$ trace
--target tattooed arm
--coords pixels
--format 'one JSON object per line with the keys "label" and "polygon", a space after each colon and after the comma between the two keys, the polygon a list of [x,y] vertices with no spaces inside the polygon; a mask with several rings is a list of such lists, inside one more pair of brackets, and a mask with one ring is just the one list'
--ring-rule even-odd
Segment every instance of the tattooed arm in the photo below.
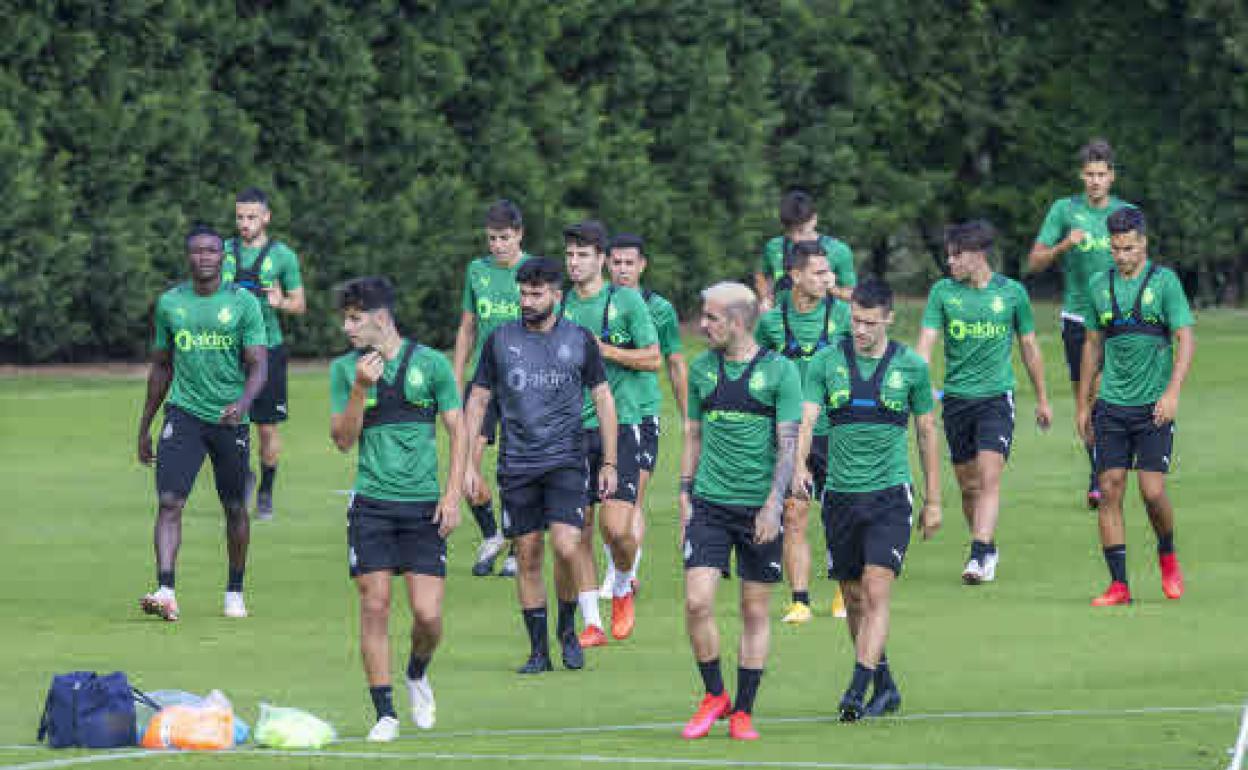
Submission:
{"label": "tattooed arm", "polygon": [[776,538],[779,533],[784,500],[795,470],[799,426],[798,422],[777,422],[776,428],[777,440],[777,454],[773,474],[773,483],[767,499],[759,513],[755,528],[755,543],[769,543]]}

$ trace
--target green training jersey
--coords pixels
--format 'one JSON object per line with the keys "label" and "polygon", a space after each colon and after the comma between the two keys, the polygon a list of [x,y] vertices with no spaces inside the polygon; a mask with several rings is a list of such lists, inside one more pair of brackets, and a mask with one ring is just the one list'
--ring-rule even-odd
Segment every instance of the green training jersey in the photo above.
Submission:
{"label": "green training jersey", "polygon": [[[628,348],[644,348],[657,343],[657,333],[646,302],[637,290],[605,283],[593,297],[581,298],[573,288],[564,293],[562,313],[565,317],[584,327],[601,340],[613,346]],[[609,386],[615,402],[619,425],[634,425],[640,423],[642,417],[640,406],[645,386],[641,371],[606,362],[606,367]],[[582,411],[583,424],[586,429],[598,427],[598,420],[592,399],[587,390]]]}
{"label": "green training jersey", "polygon": [[[678,315],[669,301],[657,293],[648,290],[641,293],[649,310],[656,331],[660,353],[665,358],[682,350]],[[660,413],[662,399],[659,383],[659,378],[657,372],[642,372],[643,387],[639,402],[640,413],[644,417],[656,416]]]}
{"label": "green training jersey", "polygon": [[[849,335],[851,331],[850,307],[848,303],[829,297],[827,304],[820,303],[806,313],[799,313],[788,298],[781,299],[776,307],[760,316],[755,332],[755,340],[762,346],[785,355],[796,363],[800,375],[804,382],[810,361],[822,345],[835,344],[840,337]],[[820,436],[826,435],[828,430],[826,416],[821,412],[814,428],[814,434]],[[786,334],[785,323],[786,315],[790,334]]]}
{"label": "green training jersey", "polygon": [[[523,252],[511,267],[500,266],[492,256],[479,257],[470,262],[467,269],[462,296],[462,310],[476,316],[476,333],[474,345],[468,365],[475,368],[485,341],[489,334],[503,324],[520,318],[520,297],[516,277],[519,267],[531,256]],[[466,376],[466,380],[472,380],[470,371]]]}
{"label": "green training jersey", "polygon": [[1093,208],[1087,203],[1086,195],[1081,193],[1060,199],[1052,204],[1035,240],[1050,248],[1063,240],[1073,230],[1082,230],[1085,235],[1081,242],[1061,255],[1060,263],[1063,274],[1063,314],[1077,321],[1083,321],[1090,310],[1088,284],[1092,277],[1113,268],[1109,234],[1106,225],[1106,218],[1115,211],[1131,205],[1111,195],[1104,208]]}
{"label": "green training jersey", "polygon": [[[438,459],[435,422],[395,422],[364,427],[359,438],[357,468],[354,491],[372,498],[395,501],[433,501],[439,498]],[[385,362],[382,378],[387,384],[394,384],[408,347],[414,345],[401,392],[407,403],[415,407],[441,413],[461,409],[460,395],[449,362],[441,352],[405,340],[395,358]],[[353,351],[334,360],[330,367],[330,392],[331,412],[338,415],[346,410],[355,377],[356,365],[361,353]],[[367,395],[366,410],[377,404],[377,387],[373,386]]]}
{"label": "green training jersey", "polygon": [[[741,382],[751,362],[723,362],[727,383],[717,392],[721,355],[707,350],[690,364],[688,395],[689,420],[701,421],[701,449],[694,482],[694,495],[709,501],[729,505],[760,506],[766,501],[773,482],[777,446],[776,423],[801,421],[802,393],[800,376],[794,363],[775,352],[764,350],[745,383]],[[732,399],[734,386],[753,400],[749,405],[744,398]],[[748,411],[752,407],[774,410],[774,417]]]}
{"label": "green training jersey", "polygon": [[[907,427],[903,425],[861,422],[830,426],[829,439],[828,472],[824,489],[839,492],[868,492],[910,483],[912,478],[907,443]],[[917,415],[929,414],[934,408],[928,365],[918,354],[903,345],[899,347],[880,381],[880,403],[885,409]],[[810,364],[804,386],[806,402],[818,405],[824,410],[840,408],[851,400],[850,374],[844,351],[839,344],[819,352]],[[862,379],[871,380],[881,359],[854,355]]]}
{"label": "green training jersey", "polygon": [[[1165,391],[1173,372],[1172,346],[1168,337],[1143,334],[1107,334],[1114,320],[1110,291],[1111,283],[1123,319],[1164,326],[1171,332],[1194,324],[1194,319],[1180,281],[1172,270],[1159,266],[1146,286],[1142,285],[1152,263],[1148,262],[1135,279],[1125,280],[1114,270],[1111,278],[1109,271],[1093,277],[1089,287],[1093,309],[1085,321],[1087,329],[1106,333],[1102,374],[1099,397],[1108,403],[1125,406],[1154,404]],[[1134,312],[1138,298],[1141,318],[1136,318]]]}
{"label": "green training jersey", "polygon": [[198,295],[187,281],[160,295],[155,308],[153,349],[171,351],[173,359],[173,381],[168,403],[212,424],[219,422],[222,409],[242,397],[246,376],[243,352],[244,347],[266,345],[265,329],[258,300],[250,292],[224,281],[216,292],[207,296]]}
{"label": "green training jersey", "polygon": [[[827,254],[830,269],[835,274],[837,287],[854,287],[857,281],[852,250],[842,240],[826,235],[819,235],[818,239]],[[784,259],[786,242],[786,236],[775,236],[767,241],[762,251],[761,273],[773,281],[777,281],[785,275]]]}
{"label": "green training jersey", "polygon": [[1015,385],[1011,354],[1014,336],[1034,332],[1034,318],[1026,289],[1018,282],[994,272],[986,287],[979,289],[949,278],[942,279],[933,286],[922,319],[923,328],[942,330],[946,365],[943,389],[947,395],[968,398],[984,398],[1012,391]]}
{"label": "green training jersey", "polygon": [[[298,258],[295,252],[281,241],[271,241],[271,246],[258,268],[260,285],[264,287],[279,287],[286,293],[303,287]],[[269,347],[275,347],[282,344],[283,335],[277,310],[269,304],[266,297],[259,297]],[[225,252],[222,270],[223,281],[236,281],[239,272],[238,239],[232,238],[225,241]],[[242,266],[252,268],[264,247],[242,247]]]}

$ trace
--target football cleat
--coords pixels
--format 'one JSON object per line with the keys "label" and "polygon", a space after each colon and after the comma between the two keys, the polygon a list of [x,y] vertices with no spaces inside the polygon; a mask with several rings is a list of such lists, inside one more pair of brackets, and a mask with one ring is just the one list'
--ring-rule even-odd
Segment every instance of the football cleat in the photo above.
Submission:
{"label": "football cleat", "polygon": [[1159,555],[1159,566],[1161,571],[1163,592],[1167,599],[1178,599],[1184,594],[1184,577],[1176,555],[1172,553]]}
{"label": "football cleat", "polygon": [[158,616],[167,621],[178,621],[179,613],[177,602],[173,592],[162,590],[147,594],[140,600],[140,606],[145,614]]}
{"label": "football cleat", "polygon": [[616,640],[625,640],[632,634],[635,624],[635,610],[634,597],[631,593],[622,597],[613,597],[612,602],[612,619],[611,623],[612,635]]}
{"label": "football cleat", "polygon": [[1128,587],[1126,583],[1114,580],[1103,594],[1093,599],[1091,603],[1093,607],[1100,607],[1126,605],[1131,604],[1133,600]]}
{"label": "football cleat", "polygon": [[536,674],[553,670],[553,667],[547,654],[541,653],[532,653],[524,665],[517,669],[517,674]]}
{"label": "football cleat", "polygon": [[380,718],[370,730],[366,738],[367,742],[391,742],[398,738],[399,734],[400,724],[399,720],[393,716],[385,716]]}
{"label": "football cleat", "polygon": [[492,574],[495,562],[503,547],[505,541],[500,533],[492,537],[484,539],[478,547],[472,572],[474,576],[486,576]]}
{"label": "football cleat", "polygon": [[708,734],[716,721],[728,715],[731,705],[729,697],[725,692],[718,695],[705,694],[692,718],[688,721],[681,734],[684,739],[696,739],[704,737]]}
{"label": "football cleat", "polygon": [[734,711],[729,718],[729,737],[735,740],[744,740],[751,741],[760,739],[759,733],[753,728],[751,716],[749,713],[742,711]]}
{"label": "football cleat", "polygon": [[434,728],[436,714],[436,706],[432,689],[426,675],[417,680],[406,679],[410,705],[410,716],[412,721],[418,728],[426,730]]}
{"label": "football cleat", "polygon": [[977,585],[983,580],[983,567],[978,559],[972,558],[967,561],[961,576],[963,583],[967,585]]}
{"label": "football cleat", "polygon": [[582,648],[590,648],[603,646],[607,645],[608,641],[603,629],[595,625],[588,625],[580,634],[579,639],[579,643]]}
{"label": "football cleat", "polygon": [[781,623],[792,624],[804,624],[810,621],[813,617],[813,613],[809,605],[803,602],[797,601],[793,601],[787,608],[785,613],[781,619]]}
{"label": "football cleat", "polygon": [[248,617],[248,611],[246,607],[242,592],[226,592],[224,598],[223,612],[226,618],[244,618]]}

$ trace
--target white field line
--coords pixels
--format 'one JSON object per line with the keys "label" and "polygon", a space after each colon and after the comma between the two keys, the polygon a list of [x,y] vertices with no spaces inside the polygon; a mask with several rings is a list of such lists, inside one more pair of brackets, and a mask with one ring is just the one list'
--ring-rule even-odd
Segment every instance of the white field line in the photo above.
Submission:
{"label": "white field line", "polygon": [[160,753],[144,750],[114,752],[31,762],[19,764],[0,766],[0,770],[52,770],[56,768],[70,767],[80,765],[142,759]]}
{"label": "white field line", "polygon": [[1241,718],[1240,728],[1236,743],[1233,752],[1233,756],[1228,770],[1241,770],[1245,754],[1246,748],[1248,748],[1248,705],[1245,705]]}

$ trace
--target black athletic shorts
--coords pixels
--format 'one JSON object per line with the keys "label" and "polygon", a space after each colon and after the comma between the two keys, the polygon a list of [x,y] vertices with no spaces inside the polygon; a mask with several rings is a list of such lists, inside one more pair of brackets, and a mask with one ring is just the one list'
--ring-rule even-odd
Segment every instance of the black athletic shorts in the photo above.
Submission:
{"label": "black athletic shorts", "polygon": [[183,500],[188,498],[205,457],[211,457],[217,493],[223,505],[244,503],[246,476],[249,464],[249,432],[246,424],[232,426],[207,422],[173,405],[166,405],[165,417],[157,447],[156,482],[158,495],[166,495]]}
{"label": "black athletic shorts", "polygon": [[[811,499],[818,499],[826,482],[828,459],[829,438],[826,434],[822,436],[813,436],[809,453],[807,457],[807,467],[811,474],[812,486],[810,493]],[[794,499],[790,491],[786,496],[786,499]]]}
{"label": "black athletic shorts", "polygon": [[551,523],[562,523],[581,529],[585,523],[585,509],[588,504],[585,466],[561,467],[534,472],[506,473],[499,471],[497,478],[502,508],[502,523],[504,535],[509,539],[534,532],[547,530]]}
{"label": "black athletic shorts", "polygon": [[251,406],[250,415],[251,421],[257,424],[275,424],[285,421],[288,417],[287,392],[287,373],[288,353],[284,344],[267,348],[267,380]]}
{"label": "black athletic shorts", "polygon": [[1070,381],[1079,382],[1081,378],[1081,363],[1082,353],[1086,337],[1086,329],[1083,323],[1067,318],[1063,318],[1061,334]]}
{"label": "black athletic shorts", "polygon": [[1098,399],[1093,408],[1093,423],[1097,471],[1121,468],[1166,473],[1170,470],[1175,426],[1171,423],[1158,427],[1153,422],[1154,404],[1138,406],[1119,406]]}
{"label": "black athletic shorts", "polygon": [[[492,391],[487,403],[479,436],[486,438],[488,444],[493,445],[496,441],[498,424],[500,419],[496,399]],[[463,402],[465,410],[473,385],[470,380],[464,387]]]}
{"label": "black athletic shorts", "polygon": [[721,504],[705,500],[695,496],[692,500],[692,515],[686,527],[683,553],[685,569],[707,567],[719,569],[725,578],[730,577],[731,553],[736,552],[737,574],[742,580],[760,583],[776,583],[782,580],[783,544],[782,531],[771,543],[759,544],[754,543],[754,523],[760,507]]}
{"label": "black athletic shorts", "polygon": [[909,484],[903,484],[872,492],[838,492],[828,489],[823,500],[823,519],[827,544],[829,577],[836,580],[856,580],[861,578],[866,564],[890,568],[896,575],[900,574],[909,542],[912,523],[913,502]]}
{"label": "black athletic shorts", "polygon": [[991,451],[1001,454],[1008,459],[1013,438],[1015,415],[1012,393],[984,398],[964,398],[946,395],[943,400],[943,423],[952,463],[961,464],[972,461],[980,451]]}
{"label": "black athletic shorts", "polygon": [[640,426],[640,444],[638,454],[638,462],[640,470],[653,474],[658,459],[659,443],[661,433],[660,418],[656,415],[643,417]]}
{"label": "black athletic shorts", "polygon": [[[641,443],[641,425],[629,425],[619,424],[617,436],[617,486],[611,500],[635,503],[640,476],[639,456]],[[588,489],[590,504],[602,503],[597,491],[597,481],[602,459],[601,435],[598,428],[585,431],[585,444],[587,452]]]}
{"label": "black athletic shorts", "polygon": [[372,498],[357,493],[352,495],[347,515],[348,562],[351,577],[384,570],[445,578],[446,572],[446,540],[439,535],[438,526],[433,520],[436,508],[435,501],[395,501]]}

